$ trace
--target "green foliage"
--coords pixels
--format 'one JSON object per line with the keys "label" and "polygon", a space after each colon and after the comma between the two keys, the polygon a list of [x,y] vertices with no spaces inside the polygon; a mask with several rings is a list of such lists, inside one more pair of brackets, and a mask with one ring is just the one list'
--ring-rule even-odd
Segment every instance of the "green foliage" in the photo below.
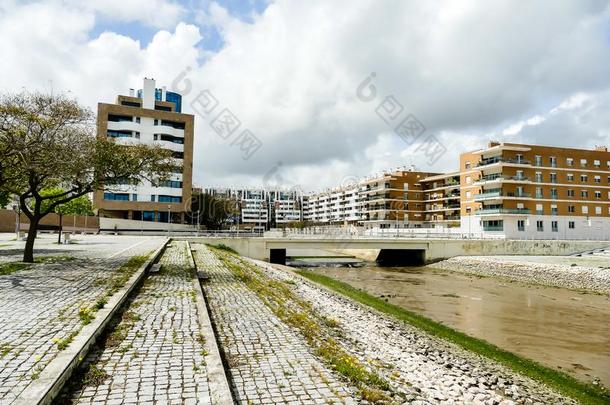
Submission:
{"label": "green foliage", "polygon": [[523,375],[544,383],[565,395],[573,398],[584,404],[593,404],[610,403],[610,393],[598,387],[583,383],[568,375],[544,366],[538,363],[502,349],[481,339],[475,338],[420,315],[391,304],[357,289],[345,283],[326,276],[309,271],[298,270],[297,273],[309,279],[327,287],[356,301],[364,304],[414,326],[428,333],[453,343],[475,353],[491,359]]}
{"label": "green foliage", "polygon": [[232,223],[235,216],[239,214],[239,209],[237,201],[233,199],[216,196],[207,193],[193,194],[191,207],[191,211],[195,216],[195,222],[203,226],[207,229],[216,230]]}
{"label": "green foliage", "polygon": [[[53,208],[53,212],[63,215],[93,215],[91,199],[86,195],[82,195],[62,204],[57,205]],[[58,187],[43,189],[40,193],[41,196],[51,198],[43,200],[41,207],[44,212],[57,200],[54,196],[60,196],[64,194],[65,190]]]}
{"label": "green foliage", "polygon": [[62,95],[23,92],[18,94],[6,94],[0,97],[0,167],[0,193],[15,194],[19,199],[21,208],[30,221],[30,230],[24,251],[24,261],[33,262],[33,247],[39,221],[47,214],[53,212],[65,213],[63,209],[74,212],[91,211],[84,200],[68,205],[71,201],[101,188],[106,184],[137,183],[146,179],[154,183],[166,180],[175,168],[172,152],[159,146],[140,145],[126,146],[109,139],[95,136],[94,114],[87,108],[79,105],[77,101]]}
{"label": "green foliage", "polygon": [[214,245],[208,245],[214,248],[228,252],[234,254],[238,254],[238,252],[232,248],[226,245],[221,243],[222,244]]}
{"label": "green foliage", "polygon": [[29,264],[21,262],[7,262],[5,263],[0,264],[0,275],[8,275],[13,273],[19,271],[29,268]]}
{"label": "green foliage", "polygon": [[5,191],[0,191],[0,208],[8,206],[11,200],[10,197],[10,193],[9,193]]}

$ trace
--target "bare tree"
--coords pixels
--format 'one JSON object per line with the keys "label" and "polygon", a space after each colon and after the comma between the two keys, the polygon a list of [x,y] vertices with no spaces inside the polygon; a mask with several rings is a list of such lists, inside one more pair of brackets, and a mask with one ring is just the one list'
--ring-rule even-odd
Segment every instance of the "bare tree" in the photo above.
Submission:
{"label": "bare tree", "polygon": [[[40,220],[59,206],[88,193],[99,189],[106,183],[128,182],[136,183],[145,179],[156,183],[167,179],[176,166],[169,151],[156,146],[140,145],[126,146],[105,138],[95,137],[94,115],[89,109],[81,106],[76,101],[65,96],[24,92],[17,94],[4,95],[0,97],[0,150],[3,154],[0,170],[0,192],[7,192],[18,196],[21,209],[30,221],[23,262],[33,262],[33,248]],[[42,191],[50,189],[56,190],[50,193]]]}

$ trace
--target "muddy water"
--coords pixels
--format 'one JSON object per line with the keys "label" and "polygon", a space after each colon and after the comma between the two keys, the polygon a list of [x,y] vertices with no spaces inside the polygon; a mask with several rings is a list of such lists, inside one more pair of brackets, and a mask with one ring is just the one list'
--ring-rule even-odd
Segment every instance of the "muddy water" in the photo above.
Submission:
{"label": "muddy water", "polygon": [[465,275],[427,268],[383,268],[370,266],[359,268],[323,268],[317,267],[311,270],[339,279],[376,296],[388,296],[389,302],[421,314],[473,336],[482,338],[502,348],[522,355],[554,368],[562,370],[584,381],[591,382],[594,377],[599,377],[603,385],[610,388],[610,297],[576,292],[563,289],[536,286]]}

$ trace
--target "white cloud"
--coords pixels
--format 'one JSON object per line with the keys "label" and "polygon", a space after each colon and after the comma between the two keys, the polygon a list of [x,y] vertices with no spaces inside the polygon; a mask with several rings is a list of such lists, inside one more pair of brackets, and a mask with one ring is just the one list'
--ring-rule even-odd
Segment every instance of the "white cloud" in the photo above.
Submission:
{"label": "white cloud", "polygon": [[[68,89],[93,108],[97,101],[111,101],[130,87],[139,87],[142,76],[155,77],[160,85],[170,86],[177,74],[189,66],[193,92],[185,96],[184,109],[201,89],[210,89],[220,102],[219,108],[229,108],[264,144],[250,160],[242,160],[240,148],[216,136],[205,119],[196,118],[195,182],[199,184],[260,184],[277,162],[282,162],[281,176],[287,184],[299,184],[306,189],[318,189],[338,184],[342,178],[411,163],[429,171],[451,170],[456,165],[459,152],[480,147],[489,137],[579,146],[609,141],[610,76],[606,70],[610,64],[609,39],[610,9],[607,1],[528,2],[516,6],[510,1],[379,2],[372,0],[308,1],[278,0],[247,24],[214,2],[194,18],[199,24],[219,28],[225,45],[218,53],[203,56],[197,45],[202,35],[196,26],[176,22],[185,16],[182,8],[172,1],[140,2],[54,0],[24,4],[9,1],[0,6],[0,89],[7,90],[25,87],[47,89],[51,79],[55,89]],[[445,157],[432,165],[413,147],[408,147],[375,112],[376,105],[387,95],[394,95],[408,113],[414,114],[426,127],[425,136],[436,135],[448,149]],[[89,36],[100,17],[120,21],[136,21],[163,28],[147,46],[127,36],[107,32],[94,39]],[[373,71],[379,98],[367,104],[356,98],[356,86]]]}

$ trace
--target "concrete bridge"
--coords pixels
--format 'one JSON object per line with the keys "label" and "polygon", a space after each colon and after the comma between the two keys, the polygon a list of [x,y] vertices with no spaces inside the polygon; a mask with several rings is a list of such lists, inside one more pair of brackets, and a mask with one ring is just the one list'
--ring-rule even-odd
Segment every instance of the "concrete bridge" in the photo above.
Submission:
{"label": "concrete bridge", "polygon": [[192,242],[205,243],[213,245],[222,244],[230,247],[245,256],[274,263],[286,264],[286,250],[315,249],[348,253],[358,257],[373,259],[385,264],[402,265],[422,264],[434,262],[456,256],[471,255],[568,255],[593,249],[606,248],[610,245],[610,241],[585,241],[581,240],[569,241],[546,240],[446,239],[411,238],[401,238],[333,237],[316,236],[312,237],[181,237],[175,238]]}

